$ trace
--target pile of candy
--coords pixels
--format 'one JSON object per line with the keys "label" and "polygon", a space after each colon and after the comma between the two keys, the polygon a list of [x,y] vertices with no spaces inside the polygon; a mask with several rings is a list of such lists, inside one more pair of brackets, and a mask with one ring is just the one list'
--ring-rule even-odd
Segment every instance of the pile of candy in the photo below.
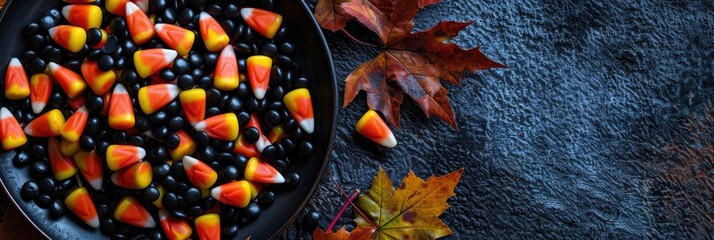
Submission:
{"label": "pile of candy", "polygon": [[296,49],[287,39],[281,16],[273,12],[273,1],[145,0],[66,0],[64,8],[50,10],[39,21],[28,24],[24,31],[29,46],[20,58],[12,58],[7,69],[0,119],[0,138],[3,149],[17,151],[13,164],[19,168],[29,167],[31,179],[22,186],[21,197],[47,209],[52,219],[62,217],[67,209],[86,224],[115,239],[215,239],[234,236],[239,228],[259,216],[261,209],[269,207],[276,198],[275,191],[296,186],[301,177],[293,171],[290,164],[308,157],[314,152],[311,140],[314,129],[313,108],[307,78],[300,77],[301,68],[293,59]]}

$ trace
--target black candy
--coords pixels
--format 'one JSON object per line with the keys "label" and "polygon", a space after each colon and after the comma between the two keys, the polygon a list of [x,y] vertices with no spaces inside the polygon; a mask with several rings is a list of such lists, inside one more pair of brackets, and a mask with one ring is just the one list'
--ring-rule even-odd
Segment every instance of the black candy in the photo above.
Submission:
{"label": "black candy", "polygon": [[22,187],[21,190],[21,196],[25,201],[29,201],[34,200],[40,193],[39,187],[40,189],[40,187],[38,183],[33,180],[28,180],[30,181],[25,182]]}

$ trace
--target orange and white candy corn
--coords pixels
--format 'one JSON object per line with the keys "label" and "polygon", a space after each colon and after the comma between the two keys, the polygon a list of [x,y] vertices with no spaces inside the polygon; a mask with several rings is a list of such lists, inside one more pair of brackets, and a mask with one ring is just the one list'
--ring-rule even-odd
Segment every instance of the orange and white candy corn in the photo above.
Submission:
{"label": "orange and white candy corn", "polygon": [[257,129],[259,133],[259,137],[257,141],[255,142],[255,146],[258,151],[262,153],[265,147],[266,147],[272,144],[264,134],[260,125],[260,122],[258,116],[254,113],[250,115],[250,120],[248,124],[247,123],[246,128],[253,127]]}
{"label": "orange and white candy corn", "polygon": [[235,145],[234,143],[233,153],[237,153],[249,158],[253,157],[257,157],[260,156],[260,152],[254,144],[251,144],[245,141],[242,134],[240,134],[236,140]]}
{"label": "orange and white candy corn", "polygon": [[373,110],[369,110],[362,116],[355,126],[355,130],[362,135],[374,142],[386,147],[392,148],[396,146],[397,142],[395,137],[392,132],[388,126],[380,116]]}
{"label": "orange and white candy corn", "polygon": [[232,90],[237,88],[239,84],[239,77],[238,66],[236,57],[234,49],[231,45],[227,45],[222,51],[218,59],[215,70],[214,75],[214,87],[218,89],[223,91],[227,91]]}
{"label": "orange and white candy corn", "polygon": [[126,4],[131,1],[127,0],[106,0],[105,2],[105,6],[108,12],[118,16],[126,16]]}
{"label": "orange and white candy corn", "polygon": [[90,186],[96,190],[101,190],[102,188],[104,176],[103,165],[101,157],[94,152],[96,151],[88,152],[81,151],[75,154],[73,158],[76,165],[79,168],[80,172],[84,178],[90,185]]}
{"label": "orange and white candy corn", "polygon": [[47,137],[60,136],[62,127],[65,123],[65,118],[61,111],[57,109],[53,109],[38,117],[24,127],[24,131],[27,135],[35,137]]}
{"label": "orange and white candy corn", "polygon": [[159,23],[154,26],[155,30],[160,38],[170,47],[175,50],[176,50],[179,56],[186,56],[191,49],[195,40],[195,36],[194,32],[176,25]]}
{"label": "orange and white candy corn", "polygon": [[114,71],[102,71],[99,67],[97,61],[84,61],[81,67],[81,71],[83,76],[90,88],[95,94],[99,95],[103,95],[108,92],[114,84],[116,79],[116,75]]}
{"label": "orange and white candy corn", "polygon": [[154,49],[142,50],[135,52],[133,57],[136,70],[139,75],[143,78],[147,78],[163,69],[171,64],[177,56],[177,52],[174,50],[156,48],[158,49]]}
{"label": "orange and white candy corn", "polygon": [[200,189],[207,189],[211,187],[216,181],[218,176],[216,172],[211,167],[197,159],[190,156],[184,156],[182,162],[187,176],[193,185]]}
{"label": "orange and white candy corn", "polygon": [[262,35],[271,40],[277,32],[281,25],[282,21],[282,16],[276,13],[260,9],[254,8],[241,8],[241,14],[246,23],[253,29]]}
{"label": "orange and white candy corn", "polygon": [[309,134],[314,132],[314,118],[313,107],[311,97],[309,91],[305,88],[299,88],[301,89],[296,89],[288,93],[284,96],[283,101],[290,114],[296,119],[301,127]]}
{"label": "orange and white candy corn", "polygon": [[270,79],[270,75],[272,67],[272,59],[266,56],[259,55],[255,55],[247,58],[247,64],[248,78],[254,94],[257,99],[263,99],[267,91],[268,86]]}
{"label": "orange and white candy corn", "polygon": [[45,74],[41,73],[32,75],[30,82],[30,89],[31,91],[30,96],[30,100],[32,109],[35,114],[39,114],[45,108],[47,104],[52,91],[53,84],[51,78]]}
{"label": "orange and white candy corn", "polygon": [[176,132],[179,137],[179,146],[174,149],[170,149],[169,152],[173,160],[176,161],[181,160],[184,156],[193,154],[195,152],[196,148],[195,142],[193,140],[188,134],[185,130],[181,129]]}
{"label": "orange and white candy corn", "polygon": [[214,52],[220,51],[222,49],[228,44],[230,40],[224,29],[220,25],[212,16],[205,12],[201,12],[199,18],[199,26],[202,37],[207,50]]}
{"label": "orange and white candy corn", "polygon": [[80,151],[81,151],[81,148],[78,141],[74,142],[69,141],[66,139],[62,139],[60,143],[60,148],[62,153],[66,156],[72,157],[73,156]]}
{"label": "orange and white candy corn", "polygon": [[239,131],[239,126],[238,122],[237,117],[234,113],[226,113],[211,117],[200,122],[195,125],[195,129],[198,131],[204,131],[212,138],[225,141],[232,141],[236,139],[238,135]]}
{"label": "orange and white candy corn", "polygon": [[82,77],[78,74],[71,70],[53,62],[49,62],[49,68],[54,78],[70,99],[71,98],[75,98],[84,92],[86,88],[86,83]]}
{"label": "orange and white candy corn", "polygon": [[123,84],[116,84],[116,85],[110,99],[109,104],[108,120],[109,126],[115,129],[120,130],[125,130],[133,127],[135,123],[135,119],[133,106],[129,95],[126,89]]}
{"label": "orange and white candy corn", "polygon": [[153,228],[157,225],[154,219],[144,207],[140,202],[130,196],[126,196],[118,202],[113,215],[115,219],[121,222],[131,225],[139,227],[148,228]]}
{"label": "orange and white candy corn", "polygon": [[154,25],[143,11],[133,2],[130,2],[125,5],[126,9],[126,19],[127,27],[131,36],[132,40],[138,45],[142,45],[152,39],[156,33],[154,29]]}
{"label": "orange and white candy corn", "polygon": [[101,27],[103,17],[101,8],[99,6],[88,4],[73,4],[65,6],[62,10],[62,14],[67,21],[71,24],[75,26],[83,28],[84,30],[88,30],[92,28],[97,28]]}
{"label": "orange and white candy corn", "polygon": [[115,171],[131,166],[136,163],[140,162],[146,155],[146,151],[140,147],[128,145],[110,145],[107,149],[106,155],[106,159],[107,165],[110,170]]}
{"label": "orange and white candy corn", "polygon": [[3,107],[0,110],[0,142],[4,150],[9,150],[14,149],[23,145],[27,142],[27,138],[23,130],[14,116],[7,108]]}
{"label": "orange and white candy corn", "polygon": [[89,114],[87,108],[83,106],[75,111],[65,123],[61,130],[61,134],[65,139],[73,142],[77,142],[82,134],[88,118]]}
{"label": "orange and white candy corn", "polygon": [[190,225],[185,221],[171,217],[165,209],[160,209],[159,214],[160,222],[165,235],[168,240],[184,240],[189,239],[192,233],[192,229]]}
{"label": "orange and white candy corn", "polygon": [[93,228],[98,228],[100,224],[98,216],[95,205],[92,200],[90,195],[86,188],[82,187],[78,187],[73,190],[69,193],[65,199],[64,203],[75,215],[89,226]]}
{"label": "orange and white candy corn", "polygon": [[85,43],[86,43],[87,37],[85,30],[80,27],[73,26],[69,25],[59,25],[48,30],[50,36],[56,43],[69,51],[74,53],[78,52],[83,48]]}
{"label": "orange and white candy corn", "polygon": [[8,99],[17,100],[27,98],[30,94],[30,88],[26,73],[23,66],[17,58],[12,58],[9,64],[6,72],[5,83],[5,95]]}
{"label": "orange and white candy corn", "polygon": [[220,219],[219,215],[214,213],[205,214],[195,219],[194,222],[199,240],[220,240],[221,233]]}
{"label": "orange and white candy corn", "polygon": [[216,187],[211,190],[211,196],[220,202],[237,207],[241,208],[245,207],[250,203],[251,197],[251,191],[250,182],[243,180],[239,180],[241,181],[236,181],[227,183]]}
{"label": "orange and white candy corn", "polygon": [[193,126],[200,122],[204,120],[206,108],[206,94],[205,90],[200,88],[183,91],[179,94],[179,97],[186,120]]}
{"label": "orange and white candy corn", "polygon": [[269,164],[255,157],[250,158],[246,166],[244,174],[245,179],[255,182],[264,183],[276,184],[283,183],[285,180],[283,176],[274,168]]}
{"label": "orange and white candy corn", "polygon": [[66,156],[61,152],[59,140],[51,136],[48,140],[48,152],[50,164],[53,173],[56,180],[61,181],[65,180],[75,175],[77,171],[77,169],[71,157]]}
{"label": "orange and white candy corn", "polygon": [[111,179],[114,184],[120,187],[132,189],[143,189],[147,187],[151,183],[153,178],[151,165],[147,162],[138,162],[131,166],[120,170],[112,174]]}
{"label": "orange and white candy corn", "polygon": [[180,90],[177,85],[171,84],[153,84],[140,88],[138,92],[138,98],[140,106],[143,112],[147,114],[151,114],[157,111],[168,104],[172,101],[179,95]]}

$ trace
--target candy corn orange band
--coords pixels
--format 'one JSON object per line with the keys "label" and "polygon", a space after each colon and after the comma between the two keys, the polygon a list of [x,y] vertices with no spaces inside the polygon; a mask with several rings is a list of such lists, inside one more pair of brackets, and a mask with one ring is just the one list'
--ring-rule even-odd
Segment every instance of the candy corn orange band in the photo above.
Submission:
{"label": "candy corn orange band", "polygon": [[194,220],[194,224],[195,224],[198,236],[200,240],[220,240],[220,218],[218,214],[212,213],[210,214],[206,214],[199,217]]}
{"label": "candy corn orange band", "polygon": [[194,32],[175,25],[159,23],[154,26],[157,33],[160,38],[170,47],[178,52],[179,56],[186,56],[191,49],[195,40],[195,36]]}
{"label": "candy corn orange band", "polygon": [[174,61],[177,56],[177,52],[173,50],[167,49],[150,49],[146,50],[142,50],[135,52],[133,57],[136,70],[139,75],[143,78],[147,78],[165,68]]}
{"label": "candy corn orange band", "polygon": [[392,132],[382,118],[373,110],[369,110],[363,115],[357,123],[355,128],[357,132],[378,144],[388,147],[392,148],[396,146],[397,142]]}
{"label": "candy corn orange band", "polygon": [[155,34],[153,23],[149,19],[145,13],[133,2],[129,2],[125,5],[126,9],[126,19],[127,27],[131,36],[132,40],[138,45],[142,45],[150,40]]}
{"label": "candy corn orange band", "polygon": [[260,9],[254,8],[241,8],[241,14],[244,19],[248,25],[262,35],[271,40],[277,32],[281,25],[282,21],[282,16],[278,14],[268,11]]}
{"label": "candy corn orange band", "polygon": [[107,149],[106,156],[106,160],[108,168],[113,171],[116,171],[126,167],[128,167],[142,160],[146,156],[146,152],[143,148],[129,145],[110,145]]}
{"label": "candy corn orange band", "polygon": [[59,109],[53,109],[38,117],[31,122],[25,126],[24,130],[25,134],[36,137],[48,137],[59,136],[61,133],[61,127],[65,124],[65,120],[64,116]]}
{"label": "candy corn orange band", "polygon": [[79,168],[80,172],[87,182],[96,190],[101,190],[103,183],[104,174],[103,173],[103,166],[102,159],[94,151],[88,152],[81,151],[74,155],[74,160],[77,167]]}
{"label": "candy corn orange band", "polygon": [[67,104],[71,109],[76,111],[77,110],[83,106],[85,105],[85,100],[84,96],[81,95],[74,98],[67,100]]}
{"label": "candy corn orange band", "polygon": [[211,187],[217,180],[217,174],[211,167],[197,159],[190,156],[184,156],[182,161],[187,176],[193,185],[201,189],[207,189]]}
{"label": "candy corn orange band", "polygon": [[9,99],[17,100],[27,98],[30,94],[30,88],[26,73],[23,67],[20,62],[17,58],[12,58],[9,64],[6,72],[5,83],[5,96]]}
{"label": "candy corn orange band", "polygon": [[146,209],[136,200],[130,196],[127,196],[120,200],[115,209],[113,217],[119,221],[127,224],[139,227],[149,228],[153,228],[156,226],[156,222]]}
{"label": "candy corn orange band", "polygon": [[252,157],[256,157],[260,156],[260,153],[254,144],[246,143],[241,133],[241,135],[239,135],[235,142],[233,152],[236,153],[241,154],[246,157],[250,158]]}
{"label": "candy corn orange band", "polygon": [[37,114],[41,113],[46,106],[48,102],[50,96],[52,92],[52,86],[53,86],[51,78],[45,74],[41,73],[32,75],[30,82],[30,89],[31,91],[30,96],[31,106],[34,113]]}
{"label": "candy corn orange band", "polygon": [[[83,93],[86,88],[86,84],[84,80],[81,76],[73,71],[53,62],[50,62],[49,65],[50,70],[54,78],[60,86],[65,92],[69,98],[74,98],[78,96]],[[85,30],[79,29],[83,32]]]}
{"label": "candy corn orange band", "polygon": [[279,184],[285,181],[284,177],[274,168],[266,162],[262,161],[257,158],[253,157],[248,162],[245,169],[244,175],[245,179],[256,182],[263,183]]}
{"label": "candy corn orange band", "polygon": [[272,59],[266,56],[257,55],[255,56],[248,57],[247,62],[248,79],[253,90],[255,97],[259,99],[263,99],[267,91],[268,86],[269,82],[272,65]]}
{"label": "candy corn orange band", "polygon": [[166,210],[162,209],[158,211],[161,225],[166,237],[170,240],[184,240],[190,238],[192,233],[192,229],[190,225],[186,221],[180,220],[170,216]]}
{"label": "candy corn orange band", "polygon": [[203,121],[204,119],[206,107],[206,94],[205,90],[200,88],[183,91],[179,94],[179,98],[186,118],[193,127],[199,122]]}
{"label": "candy corn orange band", "polygon": [[214,87],[220,90],[227,91],[232,90],[237,88],[239,84],[239,77],[238,66],[236,56],[232,46],[228,44],[222,51],[218,59],[214,75]]}
{"label": "candy corn orange band", "polygon": [[287,136],[284,129],[282,125],[278,125],[278,126],[273,127],[271,131],[268,136],[268,140],[269,140],[271,144],[282,140],[283,139],[287,137]]}
{"label": "candy corn orange band", "polygon": [[153,178],[151,165],[146,162],[138,162],[130,167],[122,169],[112,174],[111,179],[114,184],[120,187],[132,189],[143,189],[147,187],[151,182]]}
{"label": "candy corn orange band", "polygon": [[80,27],[77,27],[69,25],[61,25],[52,28],[48,30],[50,36],[56,43],[69,51],[74,53],[78,52],[83,48],[85,43],[86,43],[87,37],[85,30]]}
{"label": "candy corn orange band", "polygon": [[62,14],[66,20],[67,19],[70,24],[83,28],[85,30],[92,28],[98,28],[101,26],[102,18],[102,11],[100,7],[95,5],[87,4],[73,4],[65,6],[62,10]]}
{"label": "candy corn orange band", "polygon": [[27,142],[27,138],[25,134],[20,126],[18,122],[12,114],[7,108],[3,107],[0,110],[0,141],[2,145],[4,150],[9,150],[14,149],[23,145]]}
{"label": "candy corn orange band", "polygon": [[60,147],[60,143],[57,139],[52,137],[48,139],[48,152],[50,163],[54,176],[56,180],[61,181],[65,180],[75,175],[77,170],[72,159],[64,155],[61,151]]}
{"label": "candy corn orange band", "polygon": [[85,61],[81,67],[82,74],[90,88],[94,93],[98,95],[102,95],[108,92],[114,84],[116,79],[116,75],[114,71],[107,71],[105,72],[99,69],[98,63],[94,61]]}
{"label": "candy corn orange band", "polygon": [[201,12],[199,18],[199,24],[200,30],[206,49],[212,52],[217,52],[224,48],[229,42],[229,37],[217,21],[206,12]]}
{"label": "candy corn orange band", "polygon": [[89,115],[87,108],[83,106],[73,113],[73,114],[65,123],[61,131],[61,135],[68,141],[76,142],[79,140],[80,136],[83,132],[85,126]]}
{"label": "candy corn orange band", "polygon": [[296,89],[288,93],[284,96],[283,101],[286,107],[290,113],[298,122],[301,127],[308,133],[314,133],[314,118],[313,107],[311,97],[309,91],[305,88],[299,88],[301,89]]}
{"label": "candy corn orange band", "polygon": [[169,150],[171,156],[173,160],[178,161],[176,160],[181,160],[184,156],[188,155],[192,155],[196,149],[196,145],[192,139],[185,130],[182,129],[176,132],[179,137],[179,146],[174,149]]}
{"label": "candy corn orange band", "polygon": [[250,203],[251,197],[250,183],[244,180],[240,180],[224,184],[214,188],[211,191],[211,196],[220,202],[231,205],[237,207],[246,207]]}
{"label": "candy corn orange band", "polygon": [[236,139],[239,133],[239,129],[237,117],[234,113],[228,113],[224,114],[220,114],[204,120],[200,122],[195,125],[195,129],[198,131],[204,131],[212,138],[227,141],[232,141]]}
{"label": "candy corn orange band", "polygon": [[129,95],[126,89],[123,84],[117,84],[115,87],[109,102],[108,122],[110,127],[119,130],[125,130],[133,127],[135,123],[135,119],[133,106]]}
{"label": "candy corn orange band", "polygon": [[83,221],[88,225],[93,228],[99,228],[99,220],[95,205],[94,204],[88,191],[83,187],[79,187],[71,191],[71,192],[65,199],[64,203],[77,217]]}
{"label": "candy corn orange band", "polygon": [[128,0],[106,0],[105,3],[106,10],[113,14],[119,16],[123,17],[126,16],[126,4],[130,1]]}

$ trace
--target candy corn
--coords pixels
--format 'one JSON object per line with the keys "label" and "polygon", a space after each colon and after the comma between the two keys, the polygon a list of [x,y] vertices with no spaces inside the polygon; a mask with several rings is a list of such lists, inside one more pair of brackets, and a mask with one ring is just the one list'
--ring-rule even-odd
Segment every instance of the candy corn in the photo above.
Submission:
{"label": "candy corn", "polygon": [[165,209],[161,209],[159,212],[159,216],[161,225],[167,239],[172,240],[184,240],[190,238],[192,233],[192,229],[190,225],[185,221],[171,217]]}
{"label": "candy corn", "polygon": [[125,130],[130,128],[134,126],[135,122],[134,111],[131,99],[126,89],[123,84],[116,84],[113,92],[109,102],[109,107],[108,120],[109,126],[115,129],[120,130]]}
{"label": "candy corn", "polygon": [[373,110],[369,110],[363,115],[357,123],[355,128],[357,132],[366,137],[374,142],[384,146],[391,148],[395,147],[397,143],[395,137],[390,129],[381,117]]}
{"label": "candy corn", "polygon": [[65,123],[61,131],[61,135],[66,139],[73,142],[77,142],[84,129],[87,120],[89,115],[86,107],[84,106],[75,111]]}
{"label": "candy corn", "polygon": [[83,93],[86,88],[86,84],[80,75],[67,68],[53,62],[50,62],[49,65],[50,70],[54,78],[70,99],[78,96]]}
{"label": "candy corn", "polygon": [[224,48],[229,42],[229,37],[224,30],[217,21],[206,12],[200,12],[199,23],[200,30],[206,49],[212,52],[216,52]]}
{"label": "candy corn", "polygon": [[257,129],[259,133],[259,137],[257,141],[255,142],[255,146],[258,151],[262,153],[265,147],[266,147],[272,144],[271,143],[265,136],[263,133],[261,126],[260,128],[259,120],[258,116],[254,113],[250,115],[250,120],[248,124],[247,123],[246,128],[251,127],[253,127]]}
{"label": "candy corn", "polygon": [[273,127],[271,131],[268,136],[268,140],[269,140],[271,144],[282,140],[283,139],[287,137],[287,135],[282,125],[278,125],[278,126]]}
{"label": "candy corn", "polygon": [[157,33],[160,38],[170,47],[178,52],[179,56],[186,56],[191,49],[195,40],[195,36],[194,32],[175,25],[159,23],[154,26]]}
{"label": "candy corn", "polygon": [[194,220],[194,223],[196,227],[197,233],[199,240],[220,240],[220,233],[221,229],[220,224],[220,218],[218,214],[212,213],[210,214],[206,214],[199,217]]}
{"label": "candy corn", "polygon": [[95,151],[89,152],[81,151],[74,155],[74,161],[80,172],[86,181],[96,190],[101,190],[102,188],[104,175],[103,172],[103,166],[102,159],[97,155]]}
{"label": "candy corn", "polygon": [[0,110],[0,141],[4,150],[9,150],[14,149],[23,145],[27,142],[27,138],[25,134],[20,126],[18,122],[12,114],[7,108],[3,107]]}
{"label": "candy corn", "polygon": [[138,162],[131,166],[120,170],[112,174],[111,179],[114,184],[120,187],[132,189],[144,189],[151,183],[152,179],[152,169],[150,164],[146,162]]}
{"label": "candy corn", "polygon": [[131,225],[139,227],[148,228],[153,228],[156,226],[156,222],[146,209],[135,199],[130,196],[126,196],[120,200],[117,205],[114,212],[114,218],[121,222]]}
{"label": "candy corn", "polygon": [[313,107],[311,98],[310,94],[308,90],[304,88],[299,88],[301,89],[296,89],[288,93],[284,96],[283,101],[286,107],[292,116],[297,120],[299,124],[306,132],[310,134],[314,132],[314,122]]}
{"label": "candy corn", "polygon": [[85,30],[80,27],[77,27],[69,25],[61,25],[52,28],[48,30],[50,36],[56,43],[69,51],[74,53],[78,52],[83,48],[85,43],[86,43],[87,37]]}
{"label": "candy corn", "polygon": [[69,23],[75,26],[83,28],[85,30],[92,28],[99,28],[101,25],[103,16],[102,15],[102,11],[100,7],[95,5],[87,4],[74,4],[63,7],[62,14],[66,20],[67,19]]}
{"label": "candy corn", "polygon": [[193,185],[201,189],[207,189],[211,187],[217,180],[217,174],[211,167],[197,159],[190,156],[184,156],[182,162],[187,176]]}
{"label": "candy corn", "polygon": [[81,71],[84,78],[93,92],[98,95],[102,95],[108,92],[114,84],[116,79],[116,75],[114,71],[103,71],[99,69],[97,62],[93,61],[84,61],[81,67]]}
{"label": "candy corn", "polygon": [[56,138],[52,137],[48,139],[48,152],[50,164],[55,178],[56,180],[61,181],[65,180],[75,175],[77,171],[77,169],[73,162],[72,158],[64,155],[61,151],[60,146],[60,142]]}
{"label": "candy corn", "polygon": [[115,171],[128,167],[142,160],[146,156],[146,152],[143,148],[135,146],[127,145],[110,145],[107,149],[106,155],[106,159],[107,165],[110,170]]}
{"label": "candy corn", "polygon": [[35,137],[50,137],[57,136],[61,135],[61,131],[62,127],[65,123],[65,119],[63,115],[60,110],[53,109],[38,117],[31,122],[25,126],[24,130],[25,134]]}
{"label": "candy corn", "polygon": [[135,52],[133,57],[135,66],[138,74],[143,78],[147,78],[163,69],[171,64],[177,56],[177,52],[173,50],[165,49],[149,49]]}
{"label": "candy corn", "polygon": [[244,180],[240,180],[224,184],[216,187],[211,190],[211,196],[215,199],[219,201],[233,206],[242,208],[247,206],[250,202],[251,198],[251,190],[250,183]]}
{"label": "candy corn", "polygon": [[180,89],[176,85],[172,84],[155,84],[140,88],[138,94],[139,103],[141,108],[143,112],[147,114],[151,114],[168,104],[179,95]]}
{"label": "candy corn", "polygon": [[83,187],[78,187],[70,192],[65,199],[64,203],[68,208],[72,212],[80,219],[88,225],[93,228],[98,228],[100,224],[96,208],[94,204],[88,191]]}
{"label": "candy corn", "polygon": [[125,5],[126,9],[126,21],[128,29],[132,39],[136,44],[141,45],[151,40],[155,34],[153,23],[149,19],[145,13],[133,2],[129,2]]}
{"label": "candy corn", "polygon": [[246,23],[253,29],[262,35],[271,40],[277,32],[281,25],[282,21],[282,16],[276,13],[260,9],[254,8],[241,8],[241,14]]}
{"label": "candy corn", "polygon": [[130,1],[128,0],[106,0],[105,3],[106,10],[113,14],[119,16],[126,16],[126,4]]}
{"label": "candy corn", "polygon": [[159,191],[159,198],[156,200],[151,203],[158,208],[163,208],[162,199],[165,194],[165,191],[162,185],[158,185],[157,188]]}
{"label": "candy corn", "polygon": [[257,55],[253,56],[247,58],[247,64],[248,78],[254,94],[257,99],[263,99],[267,90],[269,82],[272,65],[272,59],[266,56]]}
{"label": "candy corn", "polygon": [[251,193],[251,200],[255,199],[260,192],[262,188],[263,184],[261,183],[256,182],[252,181],[249,181],[250,185]]}
{"label": "candy corn", "polygon": [[232,90],[237,88],[239,84],[239,77],[238,66],[236,56],[232,46],[228,44],[222,51],[218,59],[214,75],[214,87],[220,90],[227,91]]}
{"label": "candy corn", "polygon": [[227,114],[222,114],[211,117],[200,122],[195,125],[195,129],[198,131],[204,131],[212,138],[227,141],[232,141],[236,139],[239,131],[239,127],[237,117],[234,113],[225,113]]}
{"label": "candy corn", "polygon": [[174,161],[181,160],[184,156],[193,154],[196,149],[196,145],[192,139],[185,130],[181,129],[176,132],[179,137],[180,141],[179,142],[179,146],[174,149],[170,149],[169,152],[171,156]]}
{"label": "candy corn", "polygon": [[52,92],[52,86],[53,86],[51,78],[48,75],[40,73],[41,74],[35,74],[31,77],[30,82],[30,87],[31,91],[30,96],[30,100],[32,109],[35,114],[39,114],[46,106],[48,102],[50,96]]}
{"label": "candy corn", "polygon": [[81,95],[74,98],[70,99],[67,100],[67,104],[71,109],[76,111],[77,110],[83,106],[85,105],[85,100],[84,96]]}
{"label": "candy corn", "polygon": [[235,142],[233,152],[236,153],[241,154],[246,157],[250,158],[252,157],[256,157],[260,156],[260,153],[254,144],[250,144],[245,141],[242,134],[240,135],[239,135]]}
{"label": "candy corn", "polygon": [[257,158],[253,157],[248,162],[245,169],[244,175],[245,179],[256,182],[263,183],[279,184],[285,181],[284,177],[274,168],[266,162],[262,161]]}
{"label": "candy corn", "polygon": [[73,156],[81,150],[81,148],[79,144],[79,142],[73,142],[69,141],[66,139],[62,139],[60,143],[60,148],[62,153],[66,156],[72,157]]}
{"label": "candy corn", "polygon": [[6,72],[5,85],[5,96],[9,99],[17,100],[27,98],[30,94],[30,88],[26,73],[20,61],[16,58],[12,58],[9,64]]}
{"label": "candy corn", "polygon": [[205,90],[200,88],[183,91],[179,94],[179,98],[187,121],[193,126],[194,126],[199,122],[204,120],[205,113],[206,109],[206,94]]}
{"label": "candy corn", "polygon": [[102,49],[105,45],[108,39],[108,35],[110,35],[104,29],[100,29],[101,33],[102,33],[102,37],[99,43],[94,45],[89,46],[93,49]]}

